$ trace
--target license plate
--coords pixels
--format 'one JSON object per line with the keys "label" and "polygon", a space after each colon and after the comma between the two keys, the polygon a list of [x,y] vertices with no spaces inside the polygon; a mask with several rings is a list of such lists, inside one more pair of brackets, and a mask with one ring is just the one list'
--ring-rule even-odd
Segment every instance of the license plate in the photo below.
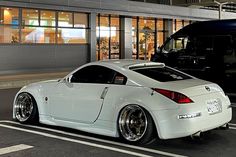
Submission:
{"label": "license plate", "polygon": [[222,107],[220,103],[221,102],[216,99],[211,99],[213,100],[209,100],[205,103],[207,104],[207,108],[208,112],[210,115],[222,112]]}

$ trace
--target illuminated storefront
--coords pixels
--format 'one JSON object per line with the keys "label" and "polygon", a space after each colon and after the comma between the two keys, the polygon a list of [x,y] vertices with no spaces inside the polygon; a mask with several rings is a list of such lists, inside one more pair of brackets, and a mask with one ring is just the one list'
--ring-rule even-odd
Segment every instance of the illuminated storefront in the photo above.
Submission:
{"label": "illuminated storefront", "polygon": [[88,14],[83,13],[71,12],[66,12],[49,10],[16,8],[5,7],[1,7],[0,16],[0,43],[20,43],[24,44],[28,43],[28,44],[32,43],[55,44],[73,44],[87,43],[88,33],[89,29],[88,22]]}
{"label": "illuminated storefront", "polygon": [[[149,60],[154,53],[158,50],[158,47],[162,45],[166,38],[178,30],[194,21],[216,19],[218,16],[216,12],[212,11],[156,4],[136,2],[127,0],[111,1],[91,0],[87,2],[82,0],[75,1],[61,0],[60,1],[50,0],[41,2],[24,0],[17,1],[13,0],[2,0],[0,3],[0,74],[11,73],[16,73],[36,71],[53,71],[73,69],[88,62],[92,61],[108,59],[136,59]],[[234,13],[229,14],[223,13],[221,17],[236,18]],[[178,47],[181,43],[175,42],[174,46]]]}
{"label": "illuminated storefront", "polygon": [[120,29],[120,20],[118,16],[104,15],[102,15],[98,14],[96,20],[96,34],[97,38],[96,53],[96,58],[97,60],[110,59],[119,59],[120,57],[120,47],[119,43]]}
{"label": "illuminated storefront", "polygon": [[158,47],[162,45],[169,32],[166,26],[168,23],[167,24],[168,19],[154,18],[141,18],[137,17],[132,19],[132,40],[133,44],[132,48],[133,52],[132,57],[134,59],[140,59],[149,60],[156,50],[157,52]]}
{"label": "illuminated storefront", "polygon": [[[132,19],[132,59],[150,60],[152,54],[157,51],[158,47],[162,45],[167,37],[170,35],[167,25],[168,25],[168,21],[173,21],[169,19],[154,18],[134,17]],[[97,38],[96,53],[96,60],[113,59],[120,59],[120,46],[119,42],[120,32],[120,20],[119,16],[115,15],[102,15],[98,14],[96,18],[96,34]],[[174,19],[172,25],[173,23],[173,32],[177,31],[186,25],[190,24],[190,20],[184,20]]]}

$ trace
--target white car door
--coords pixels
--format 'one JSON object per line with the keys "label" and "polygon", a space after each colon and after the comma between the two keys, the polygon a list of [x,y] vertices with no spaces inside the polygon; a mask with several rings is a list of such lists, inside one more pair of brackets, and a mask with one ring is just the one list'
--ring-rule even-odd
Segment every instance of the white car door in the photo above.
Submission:
{"label": "white car door", "polygon": [[50,106],[50,110],[51,116],[55,119],[66,121],[76,122],[81,123],[92,123],[96,121],[102,108],[104,98],[109,89],[109,85],[113,79],[114,73],[111,69],[105,67],[93,65],[92,66],[88,66],[81,69],[76,72],[71,76],[69,81],[63,81],[59,83],[55,88],[55,90],[51,96]]}

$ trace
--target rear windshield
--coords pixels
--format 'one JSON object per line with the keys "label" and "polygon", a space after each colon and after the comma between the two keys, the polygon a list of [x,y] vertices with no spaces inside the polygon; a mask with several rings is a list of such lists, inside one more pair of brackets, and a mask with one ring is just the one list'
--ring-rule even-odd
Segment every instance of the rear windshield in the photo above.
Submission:
{"label": "rear windshield", "polygon": [[166,67],[143,67],[141,68],[132,68],[131,70],[135,71],[136,72],[146,76],[153,79],[161,82],[176,81],[180,80],[191,79],[192,77],[186,75],[170,68]]}

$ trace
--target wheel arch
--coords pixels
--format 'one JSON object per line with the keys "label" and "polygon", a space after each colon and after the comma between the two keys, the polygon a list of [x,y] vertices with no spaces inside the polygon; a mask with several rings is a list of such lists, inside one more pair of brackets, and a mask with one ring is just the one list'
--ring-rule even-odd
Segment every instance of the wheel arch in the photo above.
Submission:
{"label": "wheel arch", "polygon": [[157,119],[150,108],[148,106],[141,103],[125,103],[121,105],[120,105],[118,109],[118,111],[116,117],[116,133],[117,131],[116,136],[119,137],[120,137],[118,122],[119,122],[119,117],[121,112],[126,106],[131,105],[136,105],[140,107],[150,115],[155,127],[155,130],[158,137],[159,137],[160,130],[158,125],[158,121]]}
{"label": "wheel arch", "polygon": [[37,108],[38,110],[38,114],[39,114],[38,116],[40,122],[40,113],[41,115],[44,111],[44,110],[40,104],[41,104],[43,103],[41,99],[40,100],[40,95],[42,95],[38,92],[40,91],[35,90],[37,91],[31,90],[33,89],[22,88],[15,96],[13,104],[13,119],[16,119],[15,114],[15,110],[14,105],[15,107],[16,100],[19,94],[23,93],[27,93],[27,94],[31,95],[36,103]]}

